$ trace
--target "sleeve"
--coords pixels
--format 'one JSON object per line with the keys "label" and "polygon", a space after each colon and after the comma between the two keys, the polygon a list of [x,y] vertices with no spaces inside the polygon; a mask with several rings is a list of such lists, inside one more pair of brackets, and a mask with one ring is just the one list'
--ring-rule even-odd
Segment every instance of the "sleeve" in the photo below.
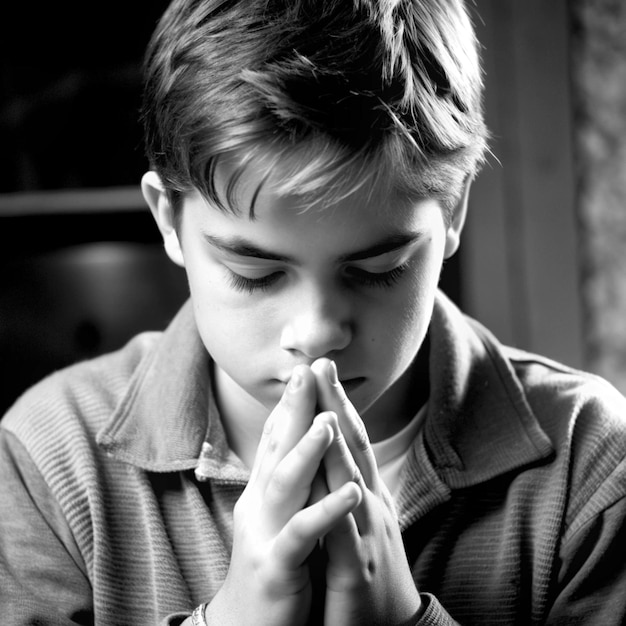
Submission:
{"label": "sleeve", "polygon": [[71,531],[47,485],[23,446],[12,433],[0,427],[0,615],[5,626],[24,626],[37,623],[42,626],[89,625],[94,624],[92,591],[85,566]]}
{"label": "sleeve", "polygon": [[437,599],[433,595],[426,593],[421,593],[420,595],[424,608],[424,610],[415,626],[460,626],[445,610]]}
{"label": "sleeve", "polygon": [[608,481],[594,494],[564,534],[560,556],[558,595],[551,609],[547,623],[551,625],[576,623],[586,625],[618,626],[626,622],[626,495],[622,495],[626,485],[626,462],[622,461]]}

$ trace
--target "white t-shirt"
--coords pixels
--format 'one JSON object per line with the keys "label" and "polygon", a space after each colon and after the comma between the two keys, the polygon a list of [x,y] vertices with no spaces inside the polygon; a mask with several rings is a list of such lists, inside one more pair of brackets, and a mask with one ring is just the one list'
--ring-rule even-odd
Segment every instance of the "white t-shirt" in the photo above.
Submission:
{"label": "white t-shirt", "polygon": [[410,422],[402,429],[387,439],[371,444],[376,459],[380,475],[390,492],[395,497],[399,488],[401,470],[411,446],[421,427],[426,411],[426,405],[424,405]]}

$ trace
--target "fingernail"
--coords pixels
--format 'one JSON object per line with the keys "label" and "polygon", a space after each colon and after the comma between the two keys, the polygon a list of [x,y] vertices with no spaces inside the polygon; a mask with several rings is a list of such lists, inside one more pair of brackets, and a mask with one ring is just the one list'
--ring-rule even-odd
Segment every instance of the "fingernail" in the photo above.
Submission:
{"label": "fingernail", "polygon": [[334,361],[330,361],[327,371],[327,376],[329,381],[331,385],[335,386],[339,383],[337,370],[336,365]]}
{"label": "fingernail", "polygon": [[314,420],[310,431],[312,436],[318,438],[325,434],[327,430],[326,425],[322,422],[319,419]]}
{"label": "fingernail", "polygon": [[291,391],[295,391],[301,387],[303,381],[303,377],[300,371],[295,370],[292,375],[289,382],[289,387]]}
{"label": "fingernail", "polygon": [[341,486],[338,491],[348,504],[357,505],[361,500],[362,495],[359,488],[356,489],[352,486],[356,483],[349,482]]}

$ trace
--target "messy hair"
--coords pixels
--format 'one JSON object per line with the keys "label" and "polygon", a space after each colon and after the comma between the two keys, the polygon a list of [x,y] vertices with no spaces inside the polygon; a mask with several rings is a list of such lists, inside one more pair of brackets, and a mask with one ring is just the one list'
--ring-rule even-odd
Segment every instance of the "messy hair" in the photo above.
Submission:
{"label": "messy hair", "polygon": [[[462,192],[465,181],[475,175],[485,155],[487,137],[482,110],[482,78],[477,44],[464,0],[173,0],[158,24],[146,53],[143,116],[148,160],[160,176],[173,204],[185,193],[197,188],[211,203],[225,210],[236,210],[234,200],[236,185],[249,166],[262,164],[262,183],[281,169],[278,191],[328,205],[366,185],[373,190],[383,185],[413,197],[436,197],[446,209],[453,207]],[[215,172],[219,159],[237,154],[238,164],[222,193],[215,186]]]}

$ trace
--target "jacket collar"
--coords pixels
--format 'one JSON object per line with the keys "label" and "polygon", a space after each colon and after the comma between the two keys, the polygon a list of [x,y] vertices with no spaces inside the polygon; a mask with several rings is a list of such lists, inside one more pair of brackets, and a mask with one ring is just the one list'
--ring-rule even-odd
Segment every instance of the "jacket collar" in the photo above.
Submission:
{"label": "jacket collar", "polygon": [[471,487],[503,474],[550,458],[553,453],[551,442],[541,427],[527,400],[519,379],[497,340],[483,327],[463,314],[440,292],[436,301],[429,331],[431,348],[429,360],[430,392],[426,420],[410,455],[398,504],[401,523],[404,527],[450,497],[451,489]]}
{"label": "jacket collar", "polygon": [[211,442],[212,455],[215,460],[213,476],[228,480],[246,480],[249,472],[230,450],[210,390],[210,361],[195,325],[191,302],[187,301],[168,328],[145,354],[135,371],[122,398],[106,426],[98,433],[97,442],[110,454],[119,459],[150,471],[163,472],[193,469],[197,467],[204,440]]}
{"label": "jacket collar", "polygon": [[[412,518],[417,512],[407,504],[419,500],[427,509],[448,498],[451,489],[468,487],[548,457],[552,452],[551,444],[534,416],[515,373],[496,340],[484,328],[461,313],[443,294],[437,296],[430,328],[430,395],[424,427],[414,446],[405,476],[407,485],[400,495],[400,510]],[[195,325],[192,308],[188,301],[153,347],[144,355],[111,419],[98,435],[98,443],[117,458],[151,471],[163,472],[196,469],[203,441],[209,442],[213,461],[209,476],[244,481],[248,475],[246,468],[230,451],[210,391],[210,362]]]}
{"label": "jacket collar", "polygon": [[465,316],[444,296],[439,295],[433,316],[431,342],[435,347],[430,356],[431,387],[428,416],[424,434],[437,470],[449,486],[455,488],[468,487],[542,459],[551,454],[552,448],[550,441],[535,417],[517,375],[496,339],[481,325]]}

